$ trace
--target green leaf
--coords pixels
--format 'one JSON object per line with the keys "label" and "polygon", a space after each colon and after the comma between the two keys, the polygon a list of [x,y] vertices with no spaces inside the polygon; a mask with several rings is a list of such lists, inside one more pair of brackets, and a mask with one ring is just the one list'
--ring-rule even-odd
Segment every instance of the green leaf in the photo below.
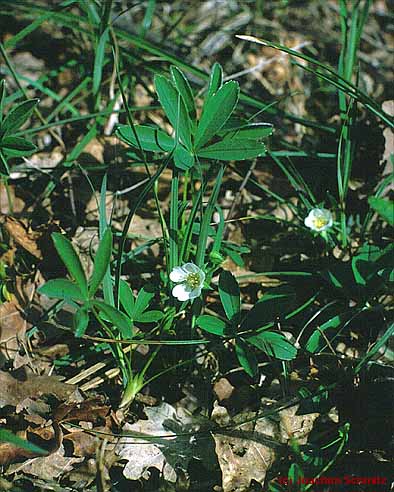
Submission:
{"label": "green leaf", "polygon": [[188,149],[191,149],[191,125],[189,117],[182,98],[173,85],[168,79],[160,75],[156,75],[154,81],[157,94],[164,111],[174,130],[178,131],[181,140]]}
{"label": "green leaf", "polygon": [[149,323],[156,322],[162,319],[164,316],[163,312],[162,312],[158,310],[150,310],[144,312],[136,317],[135,317],[134,321],[141,323]]}
{"label": "green leaf", "polygon": [[[0,124],[1,124],[3,117],[4,104],[6,91],[6,86],[5,79],[2,79],[0,82]],[[0,133],[1,135],[1,130]]]}
{"label": "green leaf", "polygon": [[89,314],[88,310],[86,306],[82,306],[75,312],[73,320],[75,335],[77,337],[82,337],[85,333],[89,323]]}
{"label": "green leaf", "polygon": [[92,276],[90,280],[89,291],[89,296],[94,296],[97,290],[103,279],[109,265],[112,251],[112,233],[110,228],[107,228],[100,242],[96,255],[95,255],[93,272]]}
{"label": "green leaf", "polygon": [[209,82],[208,91],[206,99],[207,102],[222,86],[223,74],[222,68],[220,64],[216,62],[213,66],[211,72]]}
{"label": "green leaf", "polygon": [[313,353],[317,352],[322,349],[327,345],[327,339],[329,339],[337,333],[339,328],[344,321],[344,315],[336,315],[321,325],[312,334],[309,338],[307,342],[305,347],[309,352]]}
{"label": "green leaf", "polygon": [[[245,139],[260,140],[265,138],[269,136],[273,133],[273,125],[266,123],[250,123],[252,124],[242,125],[237,127],[233,127],[230,131],[227,130],[223,135],[225,139],[230,139],[234,138],[241,139]],[[223,130],[219,133],[223,134]]]}
{"label": "green leaf", "polygon": [[154,297],[155,293],[154,287],[149,284],[140,289],[135,304],[132,318],[135,319],[139,318],[141,314],[145,311],[153,297]]}
{"label": "green leaf", "polygon": [[389,199],[380,198],[374,197],[369,197],[368,200],[369,205],[379,214],[379,216],[391,226],[394,226],[394,201]]}
{"label": "green leaf", "polygon": [[258,364],[257,359],[254,352],[245,341],[241,338],[237,338],[235,345],[235,352],[239,362],[246,372],[250,377],[255,378],[258,373]]}
{"label": "green leaf", "polygon": [[38,288],[39,293],[51,298],[70,299],[82,301],[86,300],[86,297],[82,293],[79,287],[73,282],[67,279],[60,278],[47,281],[46,283]]}
{"label": "green leaf", "polygon": [[220,141],[202,149],[197,152],[198,156],[203,158],[216,159],[225,161],[238,160],[252,159],[259,156],[265,155],[266,151],[266,148],[264,144],[255,140],[247,139],[239,139],[234,137],[234,138]]}
{"label": "green leaf", "polygon": [[[136,125],[134,128],[141,146],[143,150],[157,152],[171,152],[176,146],[174,139],[162,131],[157,128],[143,125]],[[132,128],[127,125],[119,125],[116,130],[116,134],[121,140],[135,148],[139,148],[138,142]]]}
{"label": "green leaf", "polygon": [[186,108],[192,119],[196,118],[196,111],[193,93],[188,80],[179,68],[175,66],[171,66],[171,73],[173,81],[175,86],[182,98]]}
{"label": "green leaf", "polygon": [[259,329],[270,323],[274,322],[277,317],[282,316],[291,310],[295,300],[296,295],[293,289],[287,286],[282,286],[271,290],[265,294],[263,296],[248,313],[241,325],[241,330],[254,331]]}
{"label": "green leaf", "polygon": [[56,249],[59,255],[69,272],[71,276],[77,283],[83,295],[86,297],[88,296],[88,288],[86,276],[79,258],[72,244],[66,237],[59,233],[54,232],[51,236],[54,243]]}
{"label": "green leaf", "polygon": [[270,481],[268,485],[268,491],[271,492],[287,492],[288,490],[288,488],[284,485],[282,485],[276,482]]}
{"label": "green leaf", "polygon": [[109,305],[104,302],[96,300],[92,300],[92,304],[99,309],[112,324],[118,328],[122,336],[127,339],[133,337],[132,321],[123,313],[114,307]]}
{"label": "green leaf", "polygon": [[255,346],[270,356],[282,360],[291,360],[295,358],[297,354],[297,350],[293,344],[287,340],[283,334],[270,331],[263,331],[257,335],[247,338],[247,342],[248,342]]}
{"label": "green leaf", "polygon": [[133,293],[129,285],[122,279],[120,280],[119,291],[119,296],[120,302],[126,312],[131,319],[133,319],[133,313],[135,304],[134,297]]}
{"label": "green leaf", "polygon": [[227,317],[232,323],[238,323],[240,318],[240,292],[238,283],[235,278],[231,273],[227,271],[223,271],[220,275],[219,280],[219,293],[222,304]]}
{"label": "green leaf", "polygon": [[354,279],[357,284],[361,286],[366,286],[368,282],[375,274],[379,268],[378,260],[382,254],[382,250],[378,247],[373,245],[365,244],[358,250],[357,254],[353,257],[351,262]]}
{"label": "green leaf", "polygon": [[93,94],[97,94],[101,84],[103,64],[104,60],[105,50],[109,35],[109,26],[103,32],[100,37],[97,47],[95,55],[93,75]]}
{"label": "green leaf", "polygon": [[299,464],[295,463],[292,463],[289,469],[288,474],[288,479],[290,484],[300,484],[299,491],[299,492],[303,492],[305,491],[305,487],[302,480],[304,476],[303,470],[302,469]]}
{"label": "green leaf", "polygon": [[10,443],[18,447],[39,455],[48,455],[48,452],[40,447],[14,434],[6,429],[0,429],[0,442],[5,442]]}
{"label": "green leaf", "polygon": [[175,165],[178,169],[185,170],[190,169],[194,164],[194,156],[182,146],[178,145],[175,150],[174,153],[174,161]]}
{"label": "green leaf", "polygon": [[26,122],[32,113],[35,107],[39,101],[39,99],[31,99],[23,102],[17,105],[11,110],[3,121],[1,127],[2,134],[4,135],[8,133],[11,133],[16,130]]}
{"label": "green leaf", "polygon": [[63,163],[63,167],[71,167],[74,163],[79,157],[91,140],[95,138],[97,134],[97,125],[96,120],[89,130],[75,146],[68,155],[66,159]]}
{"label": "green leaf", "polygon": [[6,154],[10,157],[15,157],[27,155],[37,150],[37,147],[31,142],[21,137],[8,136],[3,138],[0,142],[0,146]]}
{"label": "green leaf", "polygon": [[7,161],[5,156],[1,150],[0,151],[0,174],[7,176],[11,175],[10,174],[10,173]]}
{"label": "green leaf", "polygon": [[195,141],[195,145],[196,149],[200,149],[221,129],[233,112],[237,104],[239,95],[239,87],[237,82],[233,81],[230,81],[226,83],[211,97],[204,103],[203,113],[198,125]]}
{"label": "green leaf", "polygon": [[207,315],[201,315],[196,319],[196,323],[199,327],[205,331],[215,335],[224,336],[227,327],[226,323],[222,320],[213,316]]}

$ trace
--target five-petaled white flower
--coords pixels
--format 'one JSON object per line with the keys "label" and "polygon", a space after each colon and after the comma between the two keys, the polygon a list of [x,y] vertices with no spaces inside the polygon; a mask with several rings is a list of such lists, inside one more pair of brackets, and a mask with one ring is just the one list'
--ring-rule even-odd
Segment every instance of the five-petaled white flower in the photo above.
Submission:
{"label": "five-petaled white flower", "polygon": [[205,274],[196,264],[189,262],[181,266],[175,267],[170,274],[170,280],[178,284],[172,289],[172,295],[180,301],[186,301],[200,296],[205,278]]}
{"label": "five-petaled white flower", "polygon": [[313,208],[309,213],[307,217],[305,218],[304,223],[305,225],[314,231],[321,232],[325,231],[331,227],[333,223],[332,215],[330,211],[324,208]]}

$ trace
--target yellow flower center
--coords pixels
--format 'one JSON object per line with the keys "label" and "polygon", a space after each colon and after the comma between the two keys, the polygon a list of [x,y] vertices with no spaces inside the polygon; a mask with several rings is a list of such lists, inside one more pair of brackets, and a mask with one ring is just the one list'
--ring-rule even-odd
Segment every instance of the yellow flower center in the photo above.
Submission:
{"label": "yellow flower center", "polygon": [[316,228],[320,229],[327,225],[328,221],[326,218],[322,217],[318,217],[313,219],[315,220],[313,221]]}
{"label": "yellow flower center", "polygon": [[199,273],[190,273],[187,277],[186,282],[189,287],[193,289],[197,288],[200,284],[201,281]]}

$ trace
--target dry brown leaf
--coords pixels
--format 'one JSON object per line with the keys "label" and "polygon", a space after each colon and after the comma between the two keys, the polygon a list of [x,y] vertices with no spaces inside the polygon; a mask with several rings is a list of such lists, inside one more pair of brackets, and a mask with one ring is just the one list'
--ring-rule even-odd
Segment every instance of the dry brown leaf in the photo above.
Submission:
{"label": "dry brown leaf", "polygon": [[54,419],[62,423],[75,421],[96,422],[101,419],[104,419],[110,413],[110,407],[104,404],[104,397],[97,397],[86,400],[75,405],[64,403],[58,406],[54,414]]}
{"label": "dry brown leaf", "polygon": [[65,436],[64,437],[63,443],[66,449],[71,448],[69,454],[73,454],[73,456],[84,457],[91,456],[95,455],[97,448],[99,444],[99,439],[93,435],[80,430],[78,430],[70,433]]}
{"label": "dry brown leaf", "polygon": [[226,378],[220,378],[214,385],[213,390],[217,397],[220,402],[224,400],[228,400],[231,396],[232,395],[235,388],[234,387]]}
{"label": "dry brown leaf", "polygon": [[[5,466],[11,463],[17,462],[31,457],[36,456],[32,452],[14,445],[14,444],[6,442],[0,442],[0,466]],[[26,439],[26,434],[25,430],[15,434],[22,439]]]}
{"label": "dry brown leaf", "polygon": [[12,204],[12,213],[19,214],[24,209],[25,205],[24,201],[20,198],[15,195],[15,186],[8,184],[8,194],[5,186],[1,181],[0,186],[0,214],[7,214],[11,213],[9,200],[8,195]]}
{"label": "dry brown leaf", "polygon": [[[385,166],[383,174],[393,176],[394,170],[394,133],[392,129],[388,127],[383,131],[383,135],[385,139],[385,148],[381,163],[385,163]],[[387,100],[382,105],[382,109],[387,113],[392,116],[394,116],[394,100]],[[387,194],[387,192],[394,189],[394,185],[392,181],[388,185],[382,194],[383,195]]]}
{"label": "dry brown leaf", "polygon": [[83,458],[70,457],[66,457],[63,445],[61,445],[57,451],[49,456],[45,457],[39,457],[31,459],[20,465],[11,465],[7,471],[7,476],[18,472],[22,472],[42,479],[48,481],[57,479],[72,470],[74,465],[83,461]]}
{"label": "dry brown leaf", "polygon": [[22,370],[12,374],[4,371],[0,371],[0,386],[2,390],[0,394],[0,408],[7,406],[17,407],[28,398],[37,399],[44,395],[53,395],[59,400],[66,400],[76,390],[76,386],[67,384],[60,381],[54,376],[29,374]]}
{"label": "dry brown leaf", "polygon": [[42,259],[42,254],[37,242],[40,237],[40,234],[28,230],[22,221],[16,219],[6,215],[2,215],[0,218],[0,222],[4,228],[14,241],[21,247],[38,259]]}
{"label": "dry brown leaf", "polygon": [[295,405],[286,409],[285,409],[280,412],[280,426],[281,440],[284,444],[294,437],[300,445],[306,444],[308,437],[313,428],[315,420],[319,417],[320,413],[313,413],[301,415],[295,415],[300,405]]}
{"label": "dry brown leaf", "polygon": [[24,339],[26,331],[27,325],[21,314],[21,308],[16,300],[11,300],[13,301],[6,302],[0,305],[0,367],[3,367],[5,361],[14,359],[17,351],[18,351],[20,343]]}
{"label": "dry brown leaf", "polygon": [[[176,409],[166,402],[161,402],[160,406],[144,408],[148,419],[140,420],[132,424],[125,424],[122,429],[125,436],[121,438],[115,449],[116,454],[127,461],[123,473],[125,477],[131,480],[138,480],[142,478],[148,478],[150,474],[149,468],[157,468],[163,475],[164,479],[170,482],[176,482],[178,470],[187,471],[189,462],[192,458],[202,460],[206,468],[210,467],[215,458],[209,437],[202,437],[194,432],[200,429],[201,423],[198,418],[188,414],[180,408]],[[186,435],[190,433],[190,438]]]}
{"label": "dry brown leaf", "polygon": [[279,412],[279,422],[266,418],[261,418],[254,420],[255,414],[251,412],[246,412],[231,418],[226,408],[215,402],[212,418],[219,426],[224,427],[230,424],[237,424],[234,430],[221,433],[215,431],[214,436],[217,455],[223,478],[223,492],[246,492],[250,490],[252,479],[263,485],[267,472],[273,464],[277,456],[276,447],[278,443],[286,444],[291,438],[295,438],[301,444],[305,444],[315,421],[320,414],[316,413],[303,415],[295,415],[298,409],[297,405],[290,407]]}
{"label": "dry brown leaf", "polygon": [[[263,485],[266,474],[276,459],[276,453],[273,447],[267,444],[261,442],[261,435],[266,439],[278,440],[278,428],[275,422],[267,419],[259,419],[255,424],[253,421],[242,424],[237,428],[238,432],[234,431],[231,435],[214,434],[216,452],[222,473],[222,482],[223,492],[247,492],[250,488],[251,481],[254,480]],[[216,403],[212,415],[212,419],[220,426],[225,426],[229,424],[231,420],[226,408],[221,406]],[[255,440],[251,440],[252,434],[255,436]],[[256,436],[260,439],[258,443]]]}

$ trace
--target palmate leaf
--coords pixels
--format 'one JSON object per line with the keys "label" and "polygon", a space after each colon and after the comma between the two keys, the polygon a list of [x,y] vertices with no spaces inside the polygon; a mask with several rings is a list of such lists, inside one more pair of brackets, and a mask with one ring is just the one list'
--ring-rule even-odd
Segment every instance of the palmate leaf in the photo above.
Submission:
{"label": "palmate leaf", "polygon": [[296,297],[296,293],[291,287],[285,286],[280,286],[280,287],[272,289],[261,298],[248,313],[241,325],[242,330],[253,331],[262,328],[266,325],[275,321],[276,318],[284,315],[292,309]]}
{"label": "palmate leaf", "polygon": [[99,311],[103,313],[104,317],[109,320],[112,324],[118,328],[123,337],[127,339],[132,337],[133,333],[133,329],[132,320],[120,311],[114,307],[109,305],[104,302],[97,300],[93,300],[92,303]]}
{"label": "palmate leaf", "polygon": [[84,271],[80,260],[71,242],[65,237],[61,234],[56,232],[52,234],[52,239],[54,243],[56,249],[59,255],[69,272],[72,278],[74,279],[81,291],[86,298],[88,294],[88,288],[86,276]]}
{"label": "palmate leaf", "polygon": [[236,339],[235,348],[235,352],[239,362],[244,369],[247,374],[251,377],[256,377],[258,373],[258,364],[257,359],[254,352],[250,347],[245,341],[244,339],[240,337]]}
{"label": "palmate leaf", "polygon": [[154,80],[156,92],[157,92],[161,106],[163,107],[164,111],[174,130],[178,131],[179,136],[184,145],[189,149],[191,149],[191,122],[182,97],[171,82],[165,77],[160,75],[156,75]]}
{"label": "palmate leaf", "polygon": [[295,358],[297,354],[297,348],[281,333],[269,331],[263,331],[257,335],[246,339],[248,343],[250,343],[272,357],[282,360],[291,360]]}
{"label": "palmate leaf", "polygon": [[133,319],[137,320],[147,308],[150,302],[153,298],[155,294],[154,287],[149,284],[140,289],[136,299],[132,316]]}
{"label": "palmate leaf", "polygon": [[73,282],[67,279],[60,278],[48,281],[38,289],[39,292],[51,298],[55,298],[75,300],[83,301],[87,299],[82,293],[79,287]]}
{"label": "palmate leaf", "polygon": [[235,278],[231,273],[227,271],[223,271],[220,275],[219,280],[219,295],[225,312],[228,319],[233,323],[238,323],[240,319],[240,292],[238,283]]}
{"label": "palmate leaf", "polygon": [[82,306],[76,311],[74,315],[73,320],[75,335],[77,337],[82,337],[85,333],[89,323],[89,314],[88,309],[86,306]]}
{"label": "palmate leaf", "polygon": [[[175,147],[175,143],[174,139],[158,128],[142,125],[136,125],[134,128],[141,146],[143,150],[155,152],[171,152]],[[138,142],[132,128],[127,125],[119,125],[116,130],[116,134],[121,140],[135,148],[139,148]]]}
{"label": "palmate leaf", "polygon": [[224,131],[224,128],[219,134],[225,138],[223,139],[230,139],[234,138],[241,139],[249,139],[258,140],[266,138],[273,134],[273,125],[269,123],[249,123],[249,124],[234,126],[231,128]]}
{"label": "palmate leaf", "polygon": [[176,88],[181,96],[188,112],[192,120],[196,117],[196,111],[193,93],[191,88],[189,82],[181,71],[175,66],[171,66],[171,72],[172,78]]}
{"label": "palmate leaf", "polygon": [[237,104],[239,95],[239,87],[237,82],[233,81],[230,81],[226,83],[214,94],[205,102],[202,115],[198,125],[195,141],[195,149],[200,149],[221,129],[233,112]]}
{"label": "palmate leaf", "polygon": [[151,323],[159,321],[164,317],[164,313],[158,310],[148,310],[150,311],[146,311],[139,315],[135,318],[135,321],[141,323]]}
{"label": "palmate leaf", "polygon": [[91,297],[95,294],[103,279],[109,265],[112,251],[112,233],[110,228],[107,228],[100,242],[96,255],[95,255],[93,272],[92,276],[90,280],[89,290],[89,294]]}
{"label": "palmate leaf", "polygon": [[265,155],[266,151],[266,148],[264,144],[255,140],[249,139],[240,139],[235,137],[231,139],[226,139],[213,144],[198,151],[198,156],[203,158],[216,159],[225,161],[238,160],[252,159],[259,156]]}
{"label": "palmate leaf", "polygon": [[39,101],[39,99],[31,99],[23,102],[15,106],[8,114],[3,121],[1,127],[1,133],[4,135],[11,133],[17,130],[24,123],[25,123],[32,113],[35,107]]}
{"label": "palmate leaf", "polygon": [[223,72],[222,68],[220,64],[216,62],[213,66],[211,72],[209,81],[208,92],[206,97],[206,101],[208,101],[222,86],[223,76]]}
{"label": "palmate leaf", "polygon": [[2,138],[0,142],[0,146],[5,154],[9,157],[16,157],[28,155],[37,150],[37,147],[31,142],[21,137],[9,136],[5,136],[7,137]]}
{"label": "palmate leaf", "polygon": [[133,314],[135,302],[134,295],[129,285],[121,278],[119,286],[119,299],[122,306],[126,312],[128,316],[132,319],[133,318]]}
{"label": "palmate leaf", "polygon": [[202,315],[197,318],[196,323],[201,329],[207,332],[215,335],[224,336],[226,329],[226,323],[222,320],[216,317],[208,315]]}
{"label": "palmate leaf", "polygon": [[194,156],[181,145],[178,145],[175,150],[174,153],[174,161],[175,165],[178,169],[185,170],[189,169],[194,166],[195,161]]}

